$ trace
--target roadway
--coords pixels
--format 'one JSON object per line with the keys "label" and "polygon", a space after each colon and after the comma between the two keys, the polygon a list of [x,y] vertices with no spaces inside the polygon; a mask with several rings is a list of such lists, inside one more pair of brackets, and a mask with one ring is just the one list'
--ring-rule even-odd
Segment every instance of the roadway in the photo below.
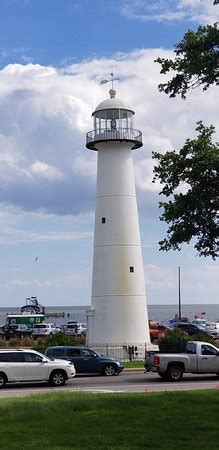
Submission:
{"label": "roadway", "polygon": [[194,390],[215,389],[219,389],[219,378],[214,375],[199,375],[185,374],[182,381],[176,383],[172,382],[166,382],[160,378],[157,374],[151,373],[145,374],[143,370],[125,370],[121,375],[110,377],[84,375],[82,376],[77,376],[68,382],[65,386],[57,388],[51,387],[44,383],[17,384],[9,385],[4,389],[0,391],[0,398],[21,397],[25,397],[30,395],[54,393],[59,392],[81,392],[104,393],[120,393],[141,392],[176,391]]}

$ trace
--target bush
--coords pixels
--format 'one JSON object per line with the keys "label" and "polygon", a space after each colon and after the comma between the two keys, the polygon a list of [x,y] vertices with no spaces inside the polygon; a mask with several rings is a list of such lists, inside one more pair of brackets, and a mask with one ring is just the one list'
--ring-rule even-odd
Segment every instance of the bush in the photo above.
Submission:
{"label": "bush", "polygon": [[44,353],[47,347],[52,346],[57,346],[70,345],[68,346],[76,345],[78,344],[80,340],[75,337],[66,335],[63,333],[58,333],[52,336],[39,338],[35,341],[35,345],[31,348],[40,352]]}
{"label": "bush", "polygon": [[24,338],[14,337],[15,338],[11,338],[8,342],[8,346],[11,347],[29,347],[31,348],[33,344],[33,339],[29,337]]}
{"label": "bush", "polygon": [[0,338],[0,348],[6,348],[7,347],[7,343],[4,338]]}
{"label": "bush", "polygon": [[172,330],[167,330],[166,336],[160,339],[158,343],[159,349],[161,352],[166,353],[175,353],[184,352],[186,347],[186,343],[189,341],[199,341],[208,342],[214,344],[214,343],[213,339],[209,336],[199,333],[195,335],[189,336],[184,333],[183,333],[180,329],[176,328]]}

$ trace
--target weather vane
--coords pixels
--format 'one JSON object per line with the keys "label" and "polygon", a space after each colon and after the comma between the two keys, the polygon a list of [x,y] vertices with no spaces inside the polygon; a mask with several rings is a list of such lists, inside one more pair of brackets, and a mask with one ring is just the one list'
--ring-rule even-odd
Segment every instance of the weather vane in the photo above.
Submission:
{"label": "weather vane", "polygon": [[119,80],[119,78],[114,78],[114,73],[112,72],[110,73],[111,79],[104,79],[99,82],[100,85],[105,84],[109,82],[112,82],[112,90],[113,88],[113,83],[115,80]]}

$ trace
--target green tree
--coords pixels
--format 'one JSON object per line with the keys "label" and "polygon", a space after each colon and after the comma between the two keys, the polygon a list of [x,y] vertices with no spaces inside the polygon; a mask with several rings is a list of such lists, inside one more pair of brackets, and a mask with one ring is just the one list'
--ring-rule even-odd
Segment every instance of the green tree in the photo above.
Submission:
{"label": "green tree", "polygon": [[171,80],[158,86],[159,90],[164,92],[171,97],[175,97],[178,93],[184,100],[188,90],[202,85],[203,90],[207,90],[209,86],[218,83],[219,57],[218,53],[219,37],[219,31],[216,23],[212,27],[211,25],[203,26],[199,26],[196,32],[189,29],[185,34],[181,42],[176,45],[174,51],[176,55],[174,60],[162,58],[158,58],[154,61],[161,64],[161,74],[165,74],[173,71],[176,73]]}
{"label": "green tree", "polygon": [[160,194],[172,198],[167,202],[161,201],[158,206],[165,209],[160,218],[161,221],[165,221],[169,226],[166,238],[159,242],[160,250],[181,250],[181,244],[185,242],[188,243],[195,237],[194,247],[198,252],[200,256],[211,256],[214,260],[217,255],[217,221],[218,199],[218,169],[219,165],[218,150],[218,144],[212,143],[212,136],[214,132],[214,126],[207,127],[206,128],[200,120],[197,124],[198,137],[192,140],[188,139],[178,153],[174,150],[161,154],[157,152],[153,152],[153,158],[158,159],[159,165],[154,167],[154,177],[153,182],[159,180],[161,184],[164,184]]}

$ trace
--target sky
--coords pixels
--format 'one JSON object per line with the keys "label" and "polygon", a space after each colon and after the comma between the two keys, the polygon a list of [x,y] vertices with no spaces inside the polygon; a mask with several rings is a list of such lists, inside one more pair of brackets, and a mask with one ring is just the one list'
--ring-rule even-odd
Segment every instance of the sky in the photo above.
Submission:
{"label": "sky", "polygon": [[181,251],[159,252],[158,241],[165,237],[166,225],[159,220],[160,211],[158,207],[160,186],[152,183],[153,169],[152,151],[180,150],[187,138],[194,138],[196,123],[201,118],[206,125],[218,125],[216,87],[210,87],[204,94],[201,88],[189,92],[186,102],[179,98],[170,99],[167,95],[158,91],[157,85],[167,78],[160,74],[159,67],[154,61],[157,57],[172,57],[174,48],[189,28],[195,30],[199,25],[212,24],[218,20],[219,6],[213,6],[213,0],[83,0],[0,0],[0,307],[23,306],[26,297],[36,296],[43,305],[90,305],[97,154],[85,148],[85,133],[93,128],[91,113],[100,102],[108,97],[109,84],[99,86],[100,79],[108,79],[112,70],[119,79],[115,84],[117,96],[126,101],[135,112],[135,128],[142,130],[144,146],[133,154],[147,297],[148,304],[178,304],[178,267],[181,267],[181,294],[182,304],[218,303],[218,267],[212,259],[199,257],[192,244],[183,246]]}

